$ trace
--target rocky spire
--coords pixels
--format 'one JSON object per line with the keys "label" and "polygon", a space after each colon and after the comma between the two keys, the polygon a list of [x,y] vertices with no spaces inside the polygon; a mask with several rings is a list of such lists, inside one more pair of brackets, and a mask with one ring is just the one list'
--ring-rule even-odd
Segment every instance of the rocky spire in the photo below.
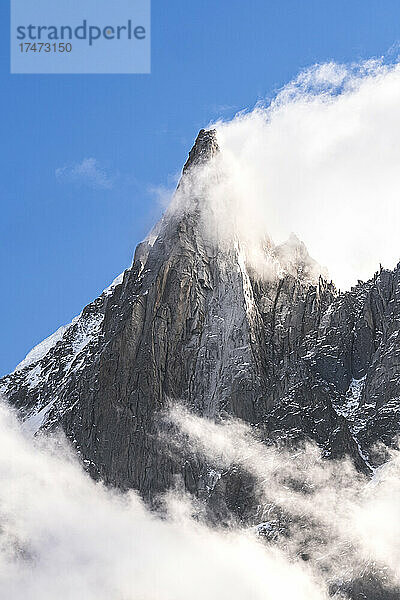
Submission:
{"label": "rocky spire", "polygon": [[219,150],[217,139],[216,130],[214,129],[209,130],[201,129],[198,134],[194,144],[190,152],[187,160],[183,168],[183,173],[187,172],[191,167],[205,162],[214,156]]}

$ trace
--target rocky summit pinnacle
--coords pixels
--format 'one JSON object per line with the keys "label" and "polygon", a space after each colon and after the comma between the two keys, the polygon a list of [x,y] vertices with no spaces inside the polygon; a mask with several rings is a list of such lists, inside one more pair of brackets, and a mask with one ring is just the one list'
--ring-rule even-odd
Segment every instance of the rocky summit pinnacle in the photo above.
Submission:
{"label": "rocky summit pinnacle", "polygon": [[201,129],[190,152],[182,172],[187,172],[192,167],[204,163],[215,155],[219,150],[217,139],[217,133],[215,129],[207,130]]}

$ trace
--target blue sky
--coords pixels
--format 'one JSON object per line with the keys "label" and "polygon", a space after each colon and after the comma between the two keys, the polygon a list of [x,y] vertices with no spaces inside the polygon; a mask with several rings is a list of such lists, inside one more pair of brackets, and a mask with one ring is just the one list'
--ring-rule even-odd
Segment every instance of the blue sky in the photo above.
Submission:
{"label": "blue sky", "polygon": [[0,300],[0,375],[12,370],[32,347],[78,313],[129,264],[135,247],[162,212],[152,187],[169,186],[184,162],[197,130],[219,117],[230,118],[239,110],[252,107],[258,100],[273,96],[273,92],[310,64],[331,60],[348,62],[382,55],[400,40],[400,3],[396,0],[301,0],[254,0],[250,3],[234,0],[193,2],[152,0],[152,75],[9,75],[9,23],[8,2],[2,1],[0,9],[1,34],[0,38],[1,168],[0,258],[2,285]]}

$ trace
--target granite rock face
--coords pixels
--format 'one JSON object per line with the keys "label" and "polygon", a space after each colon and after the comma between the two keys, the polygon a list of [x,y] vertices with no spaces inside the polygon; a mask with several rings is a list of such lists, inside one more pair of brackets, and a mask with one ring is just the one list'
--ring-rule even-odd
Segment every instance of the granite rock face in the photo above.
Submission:
{"label": "granite rock face", "polygon": [[[400,427],[400,266],[393,271],[380,270],[372,279],[340,294],[330,282],[314,275],[314,264],[302,243],[293,236],[285,246],[271,249],[282,267],[279,277],[263,280],[249,267],[239,243],[218,247],[200,225],[201,200],[197,199],[188,209],[167,213],[146,240],[137,247],[133,264],[68,326],[38,346],[14,372],[0,380],[0,389],[33,433],[62,428],[92,476],[122,489],[135,488],[149,501],[180,479],[187,490],[208,502],[212,510],[220,511],[221,500],[242,518],[251,513],[252,482],[236,471],[216,477],[209,465],[169,443],[170,427],[161,417],[169,403],[179,402],[197,413],[214,419],[236,416],[256,428],[266,443],[296,444],[305,439],[315,440],[327,458],[349,455],[360,470],[368,474],[386,457],[373,448],[377,442],[392,446]],[[201,130],[185,166],[180,186],[189,181],[195,169],[211,160],[219,152],[215,132]]]}

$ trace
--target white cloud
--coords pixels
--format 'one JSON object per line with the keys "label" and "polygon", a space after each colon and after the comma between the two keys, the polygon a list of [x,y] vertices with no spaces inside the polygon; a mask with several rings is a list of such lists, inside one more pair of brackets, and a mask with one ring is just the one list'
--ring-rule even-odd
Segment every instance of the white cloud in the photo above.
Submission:
{"label": "white cloud", "polygon": [[[51,600],[59,595],[64,600],[155,600],[242,600],[247,597],[256,600],[327,600],[331,578],[345,579],[365,568],[365,561],[378,561],[386,570],[386,580],[398,581],[400,518],[399,460],[395,458],[370,485],[346,463],[326,463],[315,448],[292,455],[268,448],[256,439],[248,427],[241,423],[216,424],[176,408],[168,415],[184,434],[184,443],[202,455],[208,463],[225,470],[237,464],[254,475],[262,492],[259,516],[266,520],[271,517],[271,502],[281,507],[290,517],[291,537],[284,536],[274,544],[263,543],[254,530],[234,525],[222,528],[208,526],[196,517],[196,508],[189,498],[173,491],[164,497],[166,511],[162,517],[149,511],[134,492],[121,494],[91,480],[61,439],[30,438],[4,404],[0,406],[0,596],[17,600]],[[307,494],[287,482],[307,483]],[[299,549],[309,553],[309,562],[303,562],[298,556]]]}
{"label": "white cloud", "polygon": [[[315,66],[300,74],[297,79],[283,88],[268,107],[259,106],[250,113],[240,114],[231,122],[217,122],[218,139],[222,152],[220,170],[224,171],[219,194],[226,206],[220,222],[236,220],[242,236],[258,241],[268,234],[277,242],[283,242],[293,231],[305,242],[312,256],[327,268],[335,282],[343,289],[355,284],[358,279],[368,279],[380,266],[393,267],[400,258],[400,142],[400,66],[371,61],[350,67],[333,63]],[[216,189],[213,193],[215,205],[219,193]]]}
{"label": "white cloud", "polygon": [[67,600],[155,600],[244,600],[275,600],[278,596],[284,600],[324,600],[325,594],[311,573],[287,559],[281,549],[264,547],[253,533],[237,529],[225,530],[211,529],[191,516],[194,510],[187,498],[172,494],[165,499],[169,517],[162,518],[148,511],[135,493],[122,495],[90,480],[60,440],[30,439],[23,431],[5,406],[0,405],[0,597],[16,600],[52,600],[57,597]]}
{"label": "white cloud", "polygon": [[96,189],[110,189],[113,187],[114,179],[105,169],[100,166],[98,160],[94,158],[84,158],[81,162],[72,165],[59,168],[55,172],[57,179],[68,182],[72,182],[84,185]]}

